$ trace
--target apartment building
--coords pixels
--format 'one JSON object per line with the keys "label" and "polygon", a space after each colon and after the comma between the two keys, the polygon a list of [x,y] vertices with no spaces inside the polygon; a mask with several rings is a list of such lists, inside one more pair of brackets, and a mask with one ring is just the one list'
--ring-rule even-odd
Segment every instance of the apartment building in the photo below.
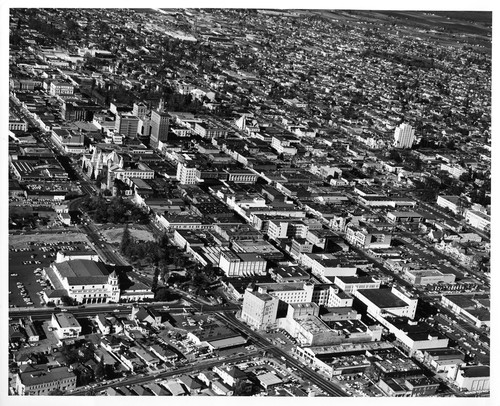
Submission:
{"label": "apartment building", "polygon": [[415,131],[411,125],[405,124],[404,123],[395,129],[394,136],[394,144],[393,144],[395,148],[403,149],[407,149],[411,148],[415,140]]}
{"label": "apartment building", "polygon": [[489,231],[491,228],[491,219],[489,215],[475,210],[466,210],[465,215],[465,221],[471,226],[483,231]]}

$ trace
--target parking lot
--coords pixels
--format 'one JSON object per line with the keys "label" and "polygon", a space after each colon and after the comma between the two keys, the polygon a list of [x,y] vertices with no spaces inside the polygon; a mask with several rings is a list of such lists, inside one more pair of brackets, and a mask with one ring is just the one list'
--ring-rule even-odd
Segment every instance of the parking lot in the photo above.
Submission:
{"label": "parking lot", "polygon": [[[27,246],[23,248],[10,248],[9,253],[9,305],[21,307],[31,305],[40,306],[40,299],[36,292],[42,291],[43,286],[36,280],[40,280],[41,276],[33,272],[49,265],[51,261],[55,258],[55,253],[49,252],[44,252],[37,248]],[[32,304],[24,300],[25,297],[30,299]]]}
{"label": "parking lot", "polygon": [[[50,283],[44,280],[41,274],[42,268],[49,266],[51,262],[55,260],[57,251],[62,250],[73,250],[86,248],[84,244],[61,242],[39,242],[31,241],[25,242],[13,241],[9,241],[9,306],[23,307],[28,306],[33,306],[38,307],[42,305],[39,293],[46,289],[50,289]],[[39,241],[43,241],[43,236],[37,236]]]}
{"label": "parking lot", "polygon": [[270,340],[273,344],[278,346],[286,350],[292,348],[296,343],[294,339],[284,330],[275,330],[264,334],[267,339]]}

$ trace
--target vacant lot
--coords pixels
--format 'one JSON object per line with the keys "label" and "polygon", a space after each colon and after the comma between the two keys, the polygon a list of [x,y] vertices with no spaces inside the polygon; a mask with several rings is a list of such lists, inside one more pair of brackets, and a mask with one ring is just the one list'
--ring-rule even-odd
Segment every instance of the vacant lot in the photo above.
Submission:
{"label": "vacant lot", "polygon": [[[102,234],[109,243],[120,243],[122,238],[124,227],[114,227],[107,229],[101,229]],[[149,231],[145,229],[133,226],[129,226],[129,230],[133,238],[137,240],[146,241],[154,241],[155,239],[154,235]]]}

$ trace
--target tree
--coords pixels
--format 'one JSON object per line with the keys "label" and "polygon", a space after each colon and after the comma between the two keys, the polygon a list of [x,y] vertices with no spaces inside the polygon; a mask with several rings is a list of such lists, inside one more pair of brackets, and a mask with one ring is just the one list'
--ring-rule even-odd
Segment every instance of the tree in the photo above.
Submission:
{"label": "tree", "polygon": [[169,290],[169,289],[165,287],[161,287],[156,290],[155,295],[155,300],[160,301],[170,301],[178,299],[179,297],[177,294]]}
{"label": "tree", "polygon": [[152,284],[151,291],[154,292],[157,290],[158,284],[158,280],[160,273],[160,269],[157,265],[155,268],[155,270]]}
{"label": "tree", "polygon": [[95,379],[98,381],[102,380],[105,376],[105,366],[102,358],[101,360],[96,366],[94,372]]}
{"label": "tree", "polygon": [[472,175],[470,170],[469,172],[465,172],[460,175],[459,180],[465,183],[468,183],[472,181]]}
{"label": "tree", "polygon": [[120,246],[120,250],[122,254],[126,255],[130,252],[130,248],[133,243],[133,241],[129,228],[128,224],[126,224],[124,229]]}
{"label": "tree", "polygon": [[389,158],[395,162],[397,163],[401,163],[403,161],[401,156],[399,152],[394,149],[392,149],[389,154]]}
{"label": "tree", "polygon": [[73,306],[75,304],[75,300],[72,298],[66,295],[62,295],[64,296],[61,296],[61,301],[64,306]]}
{"label": "tree", "polygon": [[48,395],[51,396],[60,396],[64,395],[64,391],[60,390],[62,389],[56,388],[51,391],[50,391]]}
{"label": "tree", "polygon": [[235,385],[234,390],[234,396],[241,396],[246,394],[250,391],[251,387],[251,386],[248,381],[242,380],[238,380]]}

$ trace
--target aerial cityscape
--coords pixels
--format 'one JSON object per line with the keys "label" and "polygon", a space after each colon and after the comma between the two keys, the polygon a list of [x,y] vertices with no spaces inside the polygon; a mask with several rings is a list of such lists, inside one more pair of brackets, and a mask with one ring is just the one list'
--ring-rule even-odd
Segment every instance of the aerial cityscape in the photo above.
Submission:
{"label": "aerial cityscape", "polygon": [[492,11],[380,11],[358,10],[10,8],[9,12],[8,261],[8,362],[8,394],[12,396],[212,396],[347,397],[490,397],[490,282]]}

